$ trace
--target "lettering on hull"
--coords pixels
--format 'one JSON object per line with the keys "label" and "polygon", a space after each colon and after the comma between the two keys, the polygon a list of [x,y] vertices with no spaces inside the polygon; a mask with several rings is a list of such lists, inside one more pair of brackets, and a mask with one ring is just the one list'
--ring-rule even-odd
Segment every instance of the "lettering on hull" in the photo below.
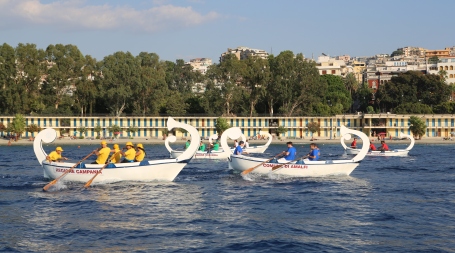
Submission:
{"label": "lettering on hull", "polygon": [[[307,165],[295,164],[285,164],[280,168],[286,168],[303,169],[308,169],[308,166]],[[264,167],[273,167],[281,164],[273,164],[267,163],[262,165]]]}
{"label": "lettering on hull", "polygon": [[[93,170],[85,169],[72,169],[72,171],[68,173],[79,174],[96,174],[99,170],[97,169]],[[55,171],[58,172],[62,172],[62,173],[67,171],[69,169],[65,168],[56,168]],[[98,173],[101,174],[102,174],[102,172]]]}

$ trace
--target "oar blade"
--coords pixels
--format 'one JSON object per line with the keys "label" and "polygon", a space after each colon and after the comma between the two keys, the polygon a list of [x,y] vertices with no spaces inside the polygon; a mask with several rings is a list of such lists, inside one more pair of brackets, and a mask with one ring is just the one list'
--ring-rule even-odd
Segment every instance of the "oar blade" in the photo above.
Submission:
{"label": "oar blade", "polygon": [[240,174],[245,175],[246,175],[254,170],[256,167],[251,167],[253,168],[250,168],[246,170],[245,170]]}
{"label": "oar blade", "polygon": [[57,181],[58,180],[54,180],[52,181],[43,187],[43,191],[48,191],[50,187],[54,185]]}

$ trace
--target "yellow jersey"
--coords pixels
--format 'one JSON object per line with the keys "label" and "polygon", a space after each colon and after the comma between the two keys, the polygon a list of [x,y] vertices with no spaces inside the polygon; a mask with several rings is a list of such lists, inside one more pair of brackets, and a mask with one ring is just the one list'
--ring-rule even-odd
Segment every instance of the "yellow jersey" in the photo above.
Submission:
{"label": "yellow jersey", "polygon": [[100,164],[105,164],[110,154],[110,148],[108,147],[104,147],[106,148],[102,148],[98,151],[99,153],[99,154],[96,160],[97,163]]}
{"label": "yellow jersey", "polygon": [[111,163],[119,163],[121,160],[122,155],[120,151],[120,149],[114,149],[114,154],[111,156],[110,160],[111,158]]}
{"label": "yellow jersey", "polygon": [[133,148],[128,149],[125,153],[124,151],[125,155],[125,159],[129,160],[130,161],[134,161],[136,153],[135,149]]}
{"label": "yellow jersey", "polygon": [[138,149],[137,153],[138,153],[140,154],[136,154],[136,158],[135,160],[136,162],[140,162],[144,159],[145,155],[145,152],[143,151],[144,150]]}
{"label": "yellow jersey", "polygon": [[49,157],[51,161],[55,161],[61,159],[62,156],[55,151],[52,151],[49,155]]}

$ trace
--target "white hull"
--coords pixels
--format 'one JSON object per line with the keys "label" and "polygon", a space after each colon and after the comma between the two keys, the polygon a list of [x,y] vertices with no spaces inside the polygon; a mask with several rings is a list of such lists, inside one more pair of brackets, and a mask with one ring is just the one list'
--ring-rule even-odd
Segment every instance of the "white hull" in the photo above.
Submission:
{"label": "white hull", "polygon": [[[209,153],[206,151],[198,151],[194,154],[193,159],[227,159],[230,155],[231,154],[223,151],[212,151]],[[171,150],[170,153],[170,157],[172,158],[176,158],[180,156],[184,151]]]}
{"label": "white hull", "polygon": [[347,147],[346,149],[345,147],[345,150],[346,154],[351,155],[358,154],[360,151],[360,149],[355,149]]}
{"label": "white hull", "polygon": [[231,155],[229,159],[229,167],[234,170],[242,172],[247,170],[251,172],[250,169],[253,168],[252,173],[269,174],[267,173],[298,177],[314,177],[332,175],[350,175],[354,169],[358,166],[360,161],[363,160],[368,151],[369,139],[365,134],[359,131],[348,129],[342,125],[340,132],[343,139],[348,140],[351,138],[351,134],[355,134],[361,138],[364,144],[357,155],[348,160],[338,160],[314,161],[304,160],[302,164],[300,161],[292,161],[288,163],[280,159],[278,162],[285,163],[283,166],[272,171],[272,168],[278,164],[276,163],[262,163],[269,160],[267,159],[250,157],[241,155]]}
{"label": "white hull", "polygon": [[[148,165],[140,166],[140,163],[121,163],[115,164],[116,168],[105,168],[93,181],[93,183],[106,182],[129,181],[173,181],[184,167],[188,163],[184,162],[175,163],[175,159],[167,159],[165,160],[150,161]],[[93,164],[85,164],[85,168],[75,168],[62,179],[63,181],[80,182],[87,182],[96,174],[103,165]],[[75,164],[69,163],[65,163],[55,162],[49,163],[47,161],[43,162],[44,176],[45,178],[54,179],[60,176]]]}
{"label": "white hull", "polygon": [[264,153],[266,149],[267,149],[269,145],[263,145],[259,146],[252,146],[244,149],[244,151],[251,154],[252,153]]}
{"label": "white hull", "polygon": [[407,156],[409,151],[410,150],[394,150],[392,151],[371,151],[366,154],[368,156]]}
{"label": "white hull", "polygon": [[[191,159],[197,150],[200,137],[196,129],[189,125],[177,122],[169,116],[167,123],[168,130],[175,128],[182,128],[186,130],[190,133],[192,143],[189,148],[182,153],[177,159],[169,159],[155,160],[131,163],[122,163],[110,164],[105,168],[95,178],[92,182],[136,181],[173,181],[180,172]],[[54,162],[50,163],[45,160],[47,155],[42,146],[42,142],[47,143],[53,142],[56,138],[57,134],[55,130],[51,128],[47,128],[39,133],[35,139],[34,144],[34,150],[38,161],[43,167],[45,178],[56,179],[75,165],[74,163]],[[66,174],[61,180],[79,182],[87,182],[105,165],[93,164],[86,164],[82,163],[77,166],[71,172]]]}
{"label": "white hull", "polygon": [[[273,174],[297,177],[315,177],[333,175],[350,175],[353,170],[359,165],[359,163],[347,160],[333,160],[329,161],[305,161],[304,164],[295,164],[295,162],[283,165],[283,167],[277,169],[272,172],[272,167],[280,164],[275,163],[265,163],[254,169],[254,173],[265,174],[273,173]],[[264,159],[242,156],[232,155],[230,159],[229,165],[231,169],[241,172],[250,168],[254,167],[268,159]]]}

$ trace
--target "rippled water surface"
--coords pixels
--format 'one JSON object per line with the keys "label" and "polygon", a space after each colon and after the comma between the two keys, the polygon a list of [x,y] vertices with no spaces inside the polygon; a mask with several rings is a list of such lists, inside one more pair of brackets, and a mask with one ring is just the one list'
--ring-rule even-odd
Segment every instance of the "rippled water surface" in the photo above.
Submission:
{"label": "rippled water surface", "polygon": [[[47,182],[30,146],[0,146],[0,251],[9,252],[254,252],[455,252],[455,145],[421,145],[417,144],[407,157],[366,157],[350,176],[311,178],[275,178],[253,175],[247,180],[229,170],[226,161],[192,160],[173,182],[126,182],[98,185],[82,191],[82,183],[60,183],[50,192],[43,192],[42,188]],[[94,146],[64,146],[64,155],[77,161],[92,151]],[[340,145],[320,145],[323,159],[347,158]],[[167,152],[162,144],[145,146],[149,159],[166,158]],[[255,156],[270,158],[286,148],[284,144],[270,146],[266,153]],[[301,155],[308,152],[307,148],[296,145]],[[407,146],[390,143],[390,148],[403,148]],[[49,153],[56,146],[50,145],[44,147]]]}

